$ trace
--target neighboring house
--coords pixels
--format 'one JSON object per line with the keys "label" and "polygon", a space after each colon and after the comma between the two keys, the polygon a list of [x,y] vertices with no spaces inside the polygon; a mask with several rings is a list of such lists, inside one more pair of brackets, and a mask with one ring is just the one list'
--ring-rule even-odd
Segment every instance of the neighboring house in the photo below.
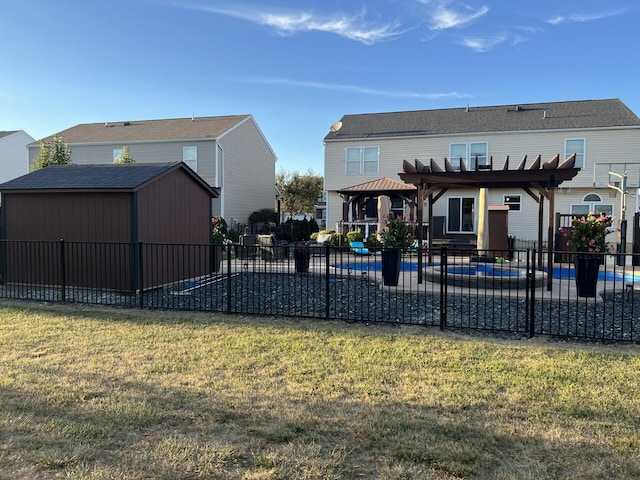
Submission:
{"label": "neighboring house", "polygon": [[26,147],[36,140],[21,129],[17,131],[0,131],[0,183],[2,183],[25,174],[29,172],[29,159]]}
{"label": "neighboring house", "polygon": [[[276,156],[251,114],[230,116],[204,117],[81,124],[57,133],[72,148],[72,164],[111,164],[121,154],[124,146],[128,147],[130,155],[136,164],[183,161],[212,187],[220,188],[220,197],[213,200],[213,214],[223,216],[229,224],[246,223],[251,213],[262,208],[273,208],[275,201],[274,189]],[[29,161],[33,162],[39,148],[36,142],[29,145]]]}
{"label": "neighboring house", "polygon": [[[563,183],[555,198],[555,212],[581,214],[591,211],[612,213],[618,220],[621,215],[622,195],[606,184],[620,181],[620,177],[608,173],[627,174],[627,202],[626,218],[630,220],[639,208],[637,190],[640,186],[640,118],[618,99],[608,99],[416,111],[347,115],[334,125],[325,138],[325,188],[327,192],[327,224],[332,227],[342,220],[343,203],[337,191],[384,177],[397,179],[403,168],[403,159],[413,163],[415,159],[427,165],[432,158],[444,169],[446,157],[455,169],[465,168],[469,170],[490,168],[501,170],[508,155],[510,169],[515,169],[526,154],[526,169],[539,154],[543,163],[559,153],[561,161],[573,153],[577,154],[575,166],[582,169],[572,181]],[[466,189],[450,189],[434,206],[434,215],[442,219],[446,235],[477,233],[478,209],[478,191]],[[524,190],[492,190],[488,191],[488,205],[509,206],[508,223],[509,235],[524,239],[536,239],[538,205]]]}

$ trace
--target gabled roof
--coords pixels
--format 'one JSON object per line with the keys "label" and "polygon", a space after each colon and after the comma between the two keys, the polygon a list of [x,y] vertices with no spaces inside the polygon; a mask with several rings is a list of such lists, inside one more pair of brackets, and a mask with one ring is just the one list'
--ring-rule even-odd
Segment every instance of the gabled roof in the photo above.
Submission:
{"label": "gabled roof", "polygon": [[376,138],[447,135],[458,134],[547,130],[582,129],[621,127],[640,127],[640,119],[623,103],[618,99],[574,101],[511,105],[381,113],[348,115],[342,116],[340,128],[326,135],[325,141]]}
{"label": "gabled roof", "polygon": [[19,131],[0,131],[0,138],[14,134],[18,132]]}
{"label": "gabled roof", "polygon": [[64,165],[52,165],[11,180],[0,185],[0,192],[23,192],[66,191],[85,192],[98,190],[103,191],[135,191],[152,181],[175,170],[182,169],[214,197],[218,197],[218,190],[211,187],[183,162],[172,162],[174,163],[150,164],[134,164]]}
{"label": "gabled roof", "polygon": [[[86,143],[114,143],[195,140],[215,140],[251,117],[250,115],[233,115],[231,116],[201,117],[153,120],[127,121],[80,124],[55,134],[63,137],[65,142],[71,145]],[[53,136],[49,136],[44,141],[50,141]],[[36,142],[29,146],[38,146]]]}

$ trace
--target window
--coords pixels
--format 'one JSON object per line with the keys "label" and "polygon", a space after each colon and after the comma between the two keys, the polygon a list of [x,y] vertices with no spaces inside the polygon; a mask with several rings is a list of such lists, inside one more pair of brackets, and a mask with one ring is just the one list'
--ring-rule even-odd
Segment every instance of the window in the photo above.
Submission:
{"label": "window", "polygon": [[448,200],[447,232],[453,233],[474,232],[475,200],[474,198],[462,197],[450,197]]}
{"label": "window", "polygon": [[520,211],[521,209],[521,195],[504,195],[503,198],[503,205],[504,205],[508,206],[510,211]]}
{"label": "window", "polygon": [[350,147],[346,149],[346,175],[371,174],[377,174],[379,167],[379,147]]}
{"label": "window", "polygon": [[183,162],[189,166],[194,172],[197,171],[197,146],[189,146],[187,147],[183,147]]}
{"label": "window", "polygon": [[573,215],[585,216],[592,212],[598,214],[603,213],[609,215],[613,215],[613,205],[604,203],[603,204],[601,196],[595,193],[589,193],[583,197],[581,204],[572,204],[570,208],[570,213]]}
{"label": "window", "polygon": [[123,150],[122,148],[114,148],[113,151],[113,163],[116,163],[116,160],[120,157],[122,156]]}
{"label": "window", "polygon": [[488,160],[488,146],[487,142],[472,142],[470,143],[454,143],[450,144],[450,162],[454,169],[459,170],[461,169],[461,162],[467,170],[476,170],[489,165]]}
{"label": "window", "polygon": [[575,167],[578,168],[585,168],[585,139],[581,138],[571,139],[565,139],[565,158],[575,153],[576,154]]}

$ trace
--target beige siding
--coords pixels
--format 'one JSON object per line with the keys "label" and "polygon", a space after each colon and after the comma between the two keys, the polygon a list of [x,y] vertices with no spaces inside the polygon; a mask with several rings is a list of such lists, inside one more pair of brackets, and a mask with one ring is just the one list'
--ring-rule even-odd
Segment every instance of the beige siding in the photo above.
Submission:
{"label": "beige siding", "polygon": [[[640,159],[637,154],[640,150],[640,131],[636,129],[604,129],[602,130],[550,132],[526,132],[474,135],[457,135],[437,137],[397,139],[382,139],[342,142],[328,142],[325,146],[325,183],[328,194],[327,213],[327,223],[332,229],[342,216],[342,201],[334,191],[384,177],[399,179],[403,160],[413,161],[417,159],[426,164],[433,158],[443,167],[444,158],[449,156],[449,144],[459,142],[487,141],[488,145],[488,154],[493,157],[494,169],[502,169],[507,155],[510,157],[509,168],[515,169],[525,154],[528,158],[526,168],[539,153],[544,162],[559,154],[564,160],[564,141],[568,138],[586,138],[586,165],[573,180],[562,185],[565,189],[556,196],[556,212],[569,213],[570,203],[581,203],[583,195],[591,191],[599,193],[606,203],[614,203],[614,216],[619,215],[619,197],[611,202],[607,201],[611,192],[608,188],[593,189],[594,164],[603,162],[638,163]],[[504,193],[522,194],[523,206],[521,212],[509,212],[509,234],[522,238],[536,239],[537,235],[538,206],[528,194],[522,191],[491,191],[489,195],[490,204],[502,205]],[[380,166],[378,175],[345,175],[345,148],[351,147],[376,146],[380,147]],[[446,215],[447,196],[465,196],[478,197],[477,191],[458,192],[450,191],[434,205],[434,215]],[[636,206],[635,197],[628,197],[628,212]],[[544,206],[545,239],[547,220],[547,201]]]}
{"label": "beige siding", "polygon": [[[253,119],[250,117],[220,137],[219,142],[223,155],[219,154],[217,140],[185,141],[136,142],[121,144],[80,144],[72,145],[72,163],[81,164],[104,164],[113,162],[113,150],[126,145],[129,149],[129,153],[136,163],[157,163],[183,161],[183,147],[194,146],[198,147],[197,172],[210,186],[222,188],[220,198],[212,200],[212,214],[223,215],[229,223],[234,218],[241,223],[246,223],[250,214],[255,210],[275,207],[275,155]],[[39,149],[31,147],[29,151],[29,159],[32,163]]]}
{"label": "beige siding", "polygon": [[259,209],[275,207],[275,171],[276,157],[255,123],[250,118],[219,139],[224,154],[224,175],[220,179],[224,194],[223,215],[227,222],[231,222],[234,218],[241,223],[246,223],[250,214]]}

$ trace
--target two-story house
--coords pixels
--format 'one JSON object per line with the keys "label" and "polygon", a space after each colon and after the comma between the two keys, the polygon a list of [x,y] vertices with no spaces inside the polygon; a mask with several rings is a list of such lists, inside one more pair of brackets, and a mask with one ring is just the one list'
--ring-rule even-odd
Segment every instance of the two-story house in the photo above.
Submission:
{"label": "two-story house", "polygon": [[[72,149],[72,164],[100,164],[113,163],[123,152],[125,146],[136,163],[155,163],[183,161],[212,187],[219,188],[220,197],[213,200],[212,212],[225,218],[228,223],[247,223],[251,213],[262,208],[273,208],[276,200],[275,173],[276,155],[251,115],[201,117],[80,124],[58,133]],[[28,145],[29,161],[33,162],[39,150],[38,142]]]}
{"label": "two-story house", "polygon": [[28,173],[29,169],[29,161],[26,148],[28,144],[34,142],[34,138],[22,130],[15,131],[0,131],[0,184]]}
{"label": "two-story house", "polygon": [[[444,167],[445,157],[455,169],[487,168],[491,164],[501,170],[508,155],[512,169],[526,157],[527,169],[539,154],[543,163],[559,153],[561,161],[572,154],[576,154],[575,166],[581,170],[571,181],[562,184],[555,197],[555,212],[581,215],[590,211],[611,213],[619,221],[622,205],[622,195],[607,184],[619,185],[625,174],[627,183],[626,218],[630,219],[639,208],[637,191],[640,185],[640,119],[619,99],[575,101],[398,112],[346,115],[334,125],[324,139],[325,149],[325,187],[327,194],[327,225],[333,227],[343,220],[344,210],[339,191],[385,177],[397,180],[405,159],[412,162],[416,159],[427,165],[433,159]],[[434,215],[443,218],[447,235],[478,233],[478,190],[450,189],[434,206]],[[509,190],[489,189],[487,201],[489,205],[508,206],[508,234],[523,239],[536,239],[538,208],[533,199],[520,189]],[[393,198],[394,208],[407,209]],[[367,205],[363,204],[362,216],[366,217]]]}

